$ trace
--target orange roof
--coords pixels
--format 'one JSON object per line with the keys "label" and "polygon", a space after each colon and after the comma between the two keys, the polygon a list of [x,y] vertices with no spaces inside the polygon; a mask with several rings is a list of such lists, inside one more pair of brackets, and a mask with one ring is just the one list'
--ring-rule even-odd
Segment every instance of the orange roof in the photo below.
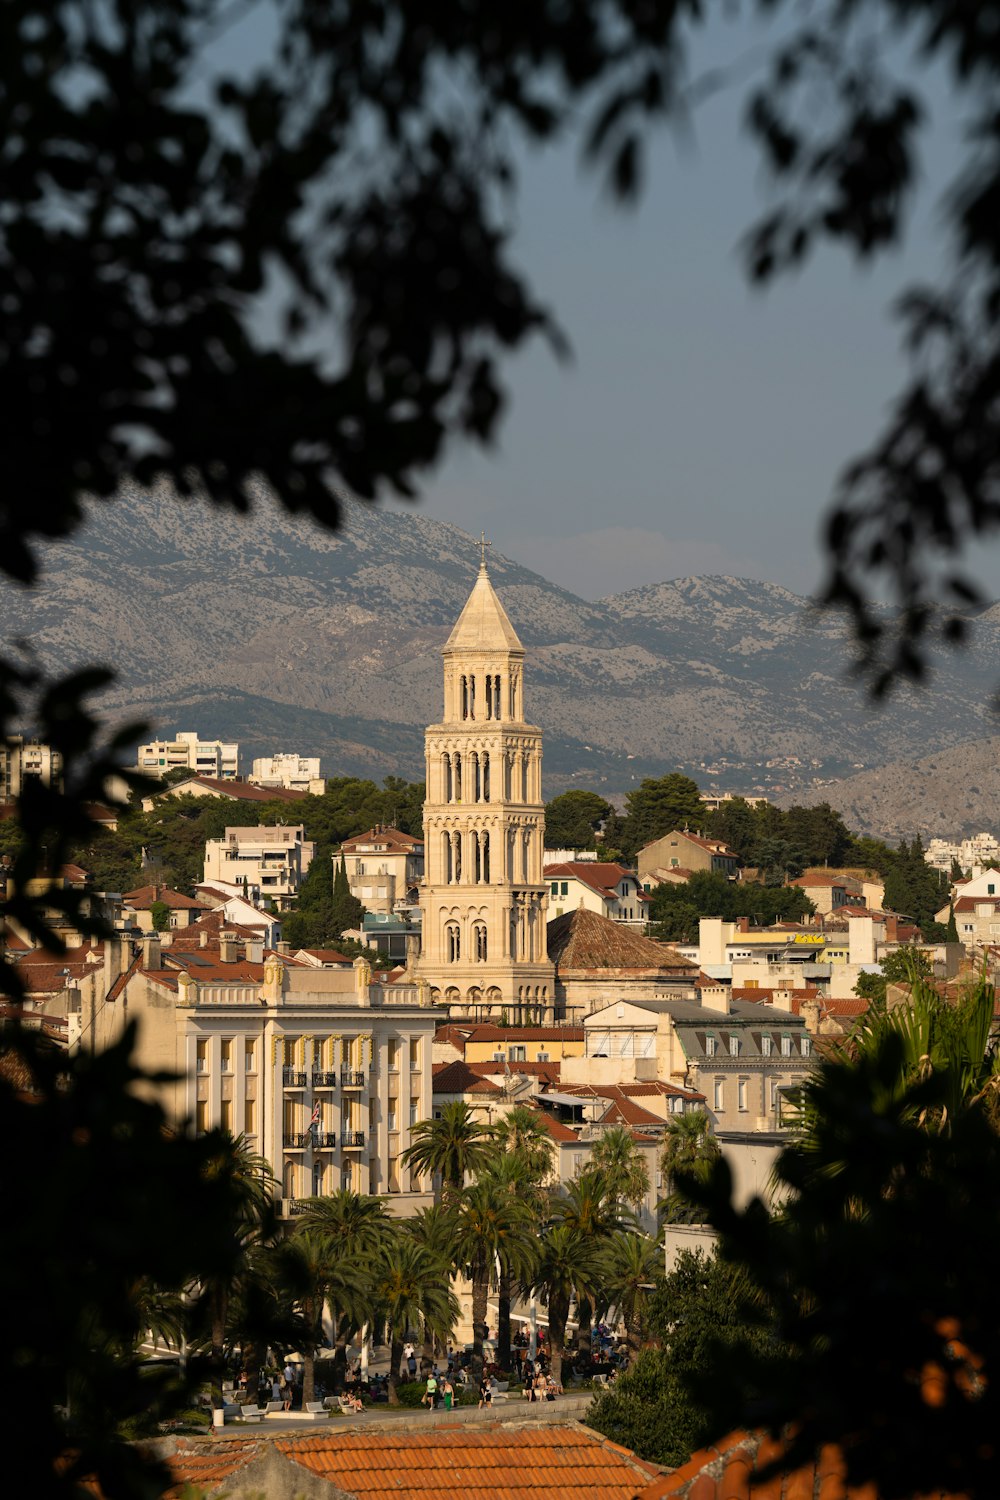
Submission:
{"label": "orange roof", "polygon": [[474,1072],[461,1059],[448,1063],[437,1063],[433,1065],[432,1092],[445,1094],[472,1093],[488,1095],[492,1097],[502,1095],[502,1091],[496,1084]]}
{"label": "orange roof", "polygon": [[560,1143],[579,1142],[579,1137],[577,1133],[545,1111],[538,1108],[537,1112],[541,1122],[550,1137],[555,1142]]}
{"label": "orange roof", "polygon": [[[777,1471],[764,1481],[758,1476],[783,1455],[783,1445],[762,1433],[736,1433],[696,1453],[687,1463],[670,1474],[656,1479],[639,1492],[636,1500],[814,1500],[879,1500],[875,1484],[847,1484],[846,1467],[841,1451],[833,1444],[824,1445],[814,1459],[792,1471]],[[921,1500],[961,1500],[937,1489]]]}
{"label": "orange roof", "polygon": [[390,1494],[397,1500],[439,1500],[442,1495],[458,1495],[464,1500],[546,1500],[569,1500],[570,1496],[599,1495],[605,1500],[633,1500],[638,1488],[657,1470],[631,1453],[579,1424],[506,1428],[500,1425],[486,1429],[435,1424],[433,1431],[359,1432],[302,1439],[275,1439],[275,1448],[297,1464],[332,1482],[338,1489],[360,1498]]}
{"label": "orange roof", "polygon": [[173,909],[197,910],[201,911],[205,910],[204,902],[194,899],[166,886],[151,885],[123,894],[123,901],[138,909],[148,908],[158,901]]}
{"label": "orange roof", "polygon": [[341,848],[346,852],[355,852],[362,846],[378,845],[378,852],[407,853],[424,848],[422,839],[411,836],[392,826],[373,828],[343,841]]}
{"label": "orange roof", "polygon": [[[167,794],[174,795],[181,794],[186,786],[196,783],[221,795],[236,800],[263,802],[286,801],[297,801],[308,795],[305,791],[279,787],[260,787],[250,783],[235,779],[222,779],[193,774],[169,788]],[[155,797],[165,793],[154,793]]]}
{"label": "orange roof", "polygon": [[336,950],[325,948],[305,948],[297,951],[303,952],[325,964],[333,963],[348,965],[353,965],[353,959]]}
{"label": "orange roof", "polygon": [[470,1041],[480,1042],[497,1041],[547,1041],[559,1038],[569,1041],[585,1041],[586,1033],[582,1026],[555,1025],[551,1026],[502,1026],[491,1023],[475,1023],[471,1024],[451,1023],[436,1028],[435,1041],[448,1042],[461,1049]]}
{"label": "orange roof", "polygon": [[[638,878],[635,871],[616,863],[592,861],[580,861],[551,864],[544,867],[543,875],[546,880],[557,879],[576,879],[604,897],[616,896],[616,887],[623,877],[630,877],[637,882]],[[649,899],[640,887],[634,894],[636,899],[644,901]]]}

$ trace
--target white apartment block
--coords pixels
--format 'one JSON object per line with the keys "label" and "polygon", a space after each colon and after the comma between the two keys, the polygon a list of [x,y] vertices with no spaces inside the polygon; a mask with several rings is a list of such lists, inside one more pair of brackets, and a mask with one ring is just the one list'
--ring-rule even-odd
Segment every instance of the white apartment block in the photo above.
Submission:
{"label": "white apartment block", "polygon": [[957,862],[963,872],[970,872],[974,878],[991,866],[1000,865],[1000,844],[995,835],[984,831],[963,840],[953,842],[938,838],[930,839],[925,852],[925,862],[949,876],[953,862]]}
{"label": "white apartment block", "polygon": [[200,741],[196,732],[179,732],[173,740],[158,740],[139,747],[137,758],[138,768],[162,777],[171,770],[188,770],[197,775],[217,779],[238,779],[239,747],[238,742]]}
{"label": "white apartment block", "polygon": [[305,839],[303,825],[279,826],[226,827],[224,838],[206,841],[203,884],[216,887],[233,894],[245,893],[251,901],[271,900],[279,911],[287,910],[310,866],[315,850],[314,843]]}
{"label": "white apartment block", "polygon": [[279,753],[273,756],[255,759],[252,763],[252,771],[248,779],[250,783],[263,787],[276,787],[322,795],[326,786],[321,776],[320,757],[305,757],[292,753]]}
{"label": "white apartment block", "polygon": [[62,771],[62,760],[60,752],[47,745],[32,741],[25,741],[22,736],[13,735],[0,745],[0,800],[7,801],[20,797],[25,781],[34,778],[40,780],[45,786],[59,781]]}

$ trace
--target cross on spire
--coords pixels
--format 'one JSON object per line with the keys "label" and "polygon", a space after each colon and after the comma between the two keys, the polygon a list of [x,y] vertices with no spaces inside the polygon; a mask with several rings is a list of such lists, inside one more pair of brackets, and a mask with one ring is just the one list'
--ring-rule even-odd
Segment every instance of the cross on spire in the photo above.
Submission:
{"label": "cross on spire", "polygon": [[484,530],[481,534],[480,546],[481,548],[481,570],[486,570],[486,549],[491,547],[492,543],[486,540]]}

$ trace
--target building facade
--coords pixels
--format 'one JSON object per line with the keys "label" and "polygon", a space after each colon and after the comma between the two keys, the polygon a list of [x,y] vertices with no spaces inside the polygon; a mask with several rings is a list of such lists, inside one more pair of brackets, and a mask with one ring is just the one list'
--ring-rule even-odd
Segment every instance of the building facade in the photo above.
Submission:
{"label": "building facade", "polygon": [[265,951],[261,942],[238,942],[224,933],[216,944],[184,945],[179,938],[163,949],[155,938],[144,939],[142,958],[123,971],[82,1042],[100,1048],[115,1038],[127,1017],[138,1019],[138,1064],[177,1076],[160,1087],[164,1106],[174,1124],[189,1123],[198,1133],[217,1126],[247,1137],[250,1147],[265,1157],[278,1184],[284,1213],[291,1216],[302,1200],[344,1188],[385,1195],[392,1212],[405,1215],[430,1202],[430,1184],[400,1164],[412,1124],[431,1116],[433,1012],[417,985],[373,983],[369,966],[361,958],[348,968],[316,969]]}
{"label": "building facade", "polygon": [[553,968],[546,951],[547,890],[543,876],[544,816],[541,787],[542,733],[524,718],[524,650],[494,590],[484,561],[467,603],[444,647],[444,710],[441,722],[428,728],[425,740],[427,794],[424,809],[425,882],[421,892],[422,946],[419,974],[429,984],[433,1000],[457,1015],[465,1014],[543,1020],[553,1013]]}
{"label": "building facade", "polygon": [[34,778],[46,785],[59,784],[62,773],[62,757],[60,752],[47,745],[25,739],[19,735],[11,735],[0,746],[0,801],[8,801],[20,797],[25,781]]}
{"label": "building facade", "polygon": [[137,764],[140,769],[161,777],[171,770],[185,769],[202,776],[223,779],[237,779],[239,772],[239,746],[237,742],[201,741],[196,732],[179,732],[173,740],[159,740],[140,746],[137,755]]}
{"label": "building facade", "polygon": [[279,753],[270,757],[254,759],[248,781],[252,784],[268,788],[278,788],[322,795],[325,789],[325,783],[321,776],[320,757],[305,757],[292,753]]}
{"label": "building facade", "polygon": [[314,843],[304,838],[304,825],[276,825],[226,828],[224,838],[206,841],[203,884],[220,886],[235,895],[244,890],[252,900],[271,900],[279,912],[288,909],[311,863],[315,850]]}
{"label": "building facade", "polygon": [[347,840],[333,856],[335,869],[342,855],[351,893],[372,913],[391,913],[401,906],[416,905],[419,899],[418,887],[424,872],[424,847],[422,841],[390,826],[380,825]]}

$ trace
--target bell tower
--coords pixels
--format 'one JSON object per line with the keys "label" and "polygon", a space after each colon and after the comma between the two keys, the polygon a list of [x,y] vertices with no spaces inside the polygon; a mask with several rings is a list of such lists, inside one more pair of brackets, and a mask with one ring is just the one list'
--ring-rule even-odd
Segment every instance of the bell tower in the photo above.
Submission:
{"label": "bell tower", "polygon": [[492,587],[485,559],[485,540],[479,572],[471,593],[443,649],[444,669],[444,709],[442,721],[426,730],[426,797],[424,809],[425,876],[422,898],[422,953],[418,971],[431,987],[432,999],[456,1015],[506,1017],[512,1022],[552,1020],[555,973],[546,948],[546,889],[543,878],[544,811],[541,793],[542,731],[523,720],[524,649]]}

